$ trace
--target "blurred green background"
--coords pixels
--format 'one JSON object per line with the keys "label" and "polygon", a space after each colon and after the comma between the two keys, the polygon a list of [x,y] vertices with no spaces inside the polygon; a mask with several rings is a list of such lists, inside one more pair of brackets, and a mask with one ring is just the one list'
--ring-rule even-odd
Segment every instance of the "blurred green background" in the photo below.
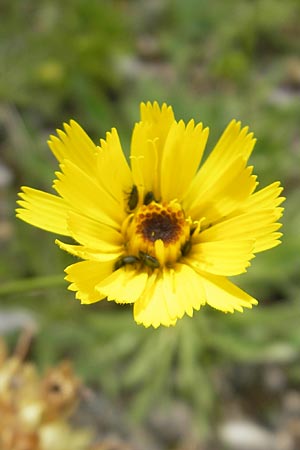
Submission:
{"label": "blurred green background", "polygon": [[[106,1],[0,0],[0,233],[1,256],[0,265],[0,334],[6,334],[12,344],[21,327],[34,324],[37,334],[30,354],[42,369],[64,357],[71,358],[83,379],[114,401],[122,401],[131,418],[143,420],[157,407],[166,409],[176,401],[186,404],[204,440],[212,436],[212,424],[222,423],[228,405],[237,404],[239,412],[277,429],[282,402],[287,391],[300,388],[300,234],[300,3],[296,0],[211,1],[195,0]],[[54,236],[17,221],[14,216],[15,200],[21,184],[49,191],[56,164],[46,145],[47,136],[71,118],[76,119],[96,142],[114,125],[118,129],[124,149],[128,152],[132,127],[139,114],[139,102],[149,100],[165,101],[172,105],[178,119],[202,121],[210,128],[209,150],[232,117],[238,119],[254,132],[258,140],[252,160],[261,187],[279,179],[284,186],[286,197],[282,245],[257,257],[247,274],[234,279],[261,302],[251,311],[230,316],[203,308],[193,319],[185,318],[173,329],[144,330],[133,322],[130,309],[104,304],[81,307],[63,281],[63,268],[75,260],[54,246]],[[50,285],[47,289],[30,289],[19,280],[46,277],[42,282]],[[275,370],[282,383],[270,390],[266,384],[271,370]]]}

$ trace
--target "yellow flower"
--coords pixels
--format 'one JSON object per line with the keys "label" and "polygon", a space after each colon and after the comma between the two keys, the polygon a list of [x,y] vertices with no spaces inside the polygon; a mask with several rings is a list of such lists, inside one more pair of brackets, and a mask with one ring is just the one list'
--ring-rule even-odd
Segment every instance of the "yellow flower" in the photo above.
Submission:
{"label": "yellow flower", "polygon": [[134,321],[145,326],[173,325],[185,314],[190,316],[204,304],[225,312],[243,311],[243,307],[250,308],[258,302],[226,278],[245,272],[255,254],[278,245],[281,234],[278,230],[281,225],[277,222],[283,211],[279,206],[285,198],[279,196],[282,190],[278,181],[255,192],[258,183],[247,163],[255,143],[254,135],[234,120],[230,122],[213,150],[199,169],[208,136],[208,128],[191,120],[187,125],[182,121],[176,122],[171,106],[141,103],[141,120],[133,129],[129,167],[124,156],[116,129],[112,129],[97,147],[74,120],[64,126],[65,131],[58,130],[58,137],[50,136],[49,145],[60,165],[53,186],[57,196],[27,187],[22,188],[17,216],[28,223],[54,233],[72,237],[79,245],[72,245],[56,240],[60,248],[84,260],[66,268],[66,278],[81,303],[88,304],[104,299],[122,304],[133,304]]}

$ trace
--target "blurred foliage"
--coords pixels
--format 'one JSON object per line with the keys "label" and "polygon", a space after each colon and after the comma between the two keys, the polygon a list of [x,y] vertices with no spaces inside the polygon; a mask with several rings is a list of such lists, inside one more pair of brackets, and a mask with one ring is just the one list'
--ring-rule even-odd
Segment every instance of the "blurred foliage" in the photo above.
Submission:
{"label": "blurred foliage", "polygon": [[8,174],[6,183],[1,183],[1,210],[0,244],[3,257],[0,263],[0,276],[3,283],[23,278],[63,273],[63,268],[74,260],[53,246],[54,237],[15,221],[13,212],[16,195],[21,183],[49,190],[55,164],[45,143],[49,134],[64,121],[75,117],[96,140],[114,125],[118,128],[127,154],[132,126],[138,115],[138,105],[141,100],[165,101],[172,104],[177,118],[201,120],[211,128],[210,150],[228,122],[234,117],[249,125],[258,139],[252,160],[262,186],[278,179],[284,183],[286,196],[283,245],[257,257],[247,275],[239,277],[240,284],[261,300],[259,306],[242,314],[226,315],[203,308],[193,319],[183,318],[174,329],[147,330],[133,324],[130,308],[104,304],[81,307],[64,286],[28,293],[1,296],[2,309],[20,308],[30,310],[38,324],[38,332],[33,351],[34,359],[44,368],[65,356],[72,358],[77,369],[86,381],[97,383],[105,392],[122,398],[129,406],[134,418],[144,416],[152,405],[181,397],[189,403],[205,428],[221,409],[222,385],[230,382],[230,374],[243,365],[254,367],[277,364],[284,368],[295,384],[300,385],[299,363],[300,271],[300,211],[298,206],[300,190],[300,56],[300,4],[297,0],[207,1],[200,0],[140,2],[136,0],[96,1],[73,0],[69,2],[54,0],[2,0],[0,7],[2,22],[0,32],[0,125],[1,167]]}
{"label": "blurred foliage", "polygon": [[33,0],[17,0],[13,1],[5,0],[1,3],[1,16],[6,18],[1,27],[1,48],[2,70],[0,93],[4,100],[32,112],[40,126],[50,121],[65,120],[65,113],[85,115],[95,125],[99,123],[95,116],[101,117],[101,99],[109,94],[113,97],[118,88],[120,81],[112,66],[112,56],[120,51],[127,41],[126,32],[111,3],[105,2],[75,0],[71,2],[63,2],[45,0],[38,3]]}

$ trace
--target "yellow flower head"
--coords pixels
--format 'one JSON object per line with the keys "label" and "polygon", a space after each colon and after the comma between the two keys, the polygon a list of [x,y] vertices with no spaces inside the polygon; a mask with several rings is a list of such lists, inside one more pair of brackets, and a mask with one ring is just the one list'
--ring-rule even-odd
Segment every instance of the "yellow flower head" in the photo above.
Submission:
{"label": "yellow flower head", "polygon": [[116,129],[112,129],[97,147],[74,120],[64,126],[64,131],[58,130],[58,137],[52,135],[48,144],[61,166],[53,185],[57,196],[27,187],[22,188],[17,216],[28,223],[54,233],[72,237],[78,244],[72,245],[56,240],[60,248],[84,260],[66,268],[66,278],[81,303],[88,304],[105,299],[121,304],[132,303],[135,322],[146,326],[173,325],[185,314],[191,315],[203,305],[207,304],[224,312],[242,311],[244,306],[250,308],[258,302],[229,281],[227,277],[245,272],[255,254],[278,245],[280,236],[278,220],[283,210],[279,206],[285,198],[279,196],[282,190],[278,181],[255,192],[258,183],[247,163],[255,143],[254,135],[234,120],[228,125],[214,149],[199,168],[208,136],[208,128],[191,120],[187,125],[182,121],[176,122],[171,106],[148,103],[141,103],[141,119],[133,129],[129,166],[124,156]]}

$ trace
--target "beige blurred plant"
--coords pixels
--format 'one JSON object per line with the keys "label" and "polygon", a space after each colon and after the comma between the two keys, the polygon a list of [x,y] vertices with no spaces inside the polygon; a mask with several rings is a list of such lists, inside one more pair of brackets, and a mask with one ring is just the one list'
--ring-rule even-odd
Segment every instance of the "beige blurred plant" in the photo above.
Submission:
{"label": "beige blurred plant", "polygon": [[35,365],[24,361],[24,355],[28,346],[28,336],[23,335],[20,340],[13,355],[9,356],[4,340],[0,338],[0,450],[87,450],[91,442],[91,430],[72,428],[69,419],[72,412],[76,409],[82,385],[80,381],[75,375],[70,363],[65,361],[49,370],[44,376],[40,376]]}

